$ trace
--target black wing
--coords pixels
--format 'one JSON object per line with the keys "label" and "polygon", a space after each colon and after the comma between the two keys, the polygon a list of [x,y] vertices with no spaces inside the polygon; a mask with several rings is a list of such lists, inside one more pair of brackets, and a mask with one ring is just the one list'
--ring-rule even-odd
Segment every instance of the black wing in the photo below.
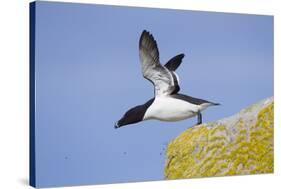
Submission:
{"label": "black wing", "polygon": [[165,65],[165,67],[169,69],[170,71],[174,71],[179,67],[181,63],[183,58],[184,58],[185,55],[184,54],[180,54],[170,59]]}

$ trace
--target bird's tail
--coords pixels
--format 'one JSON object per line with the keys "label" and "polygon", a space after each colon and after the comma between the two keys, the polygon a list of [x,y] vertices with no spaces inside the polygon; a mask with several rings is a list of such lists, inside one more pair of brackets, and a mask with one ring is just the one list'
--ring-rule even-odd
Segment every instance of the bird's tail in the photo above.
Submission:
{"label": "bird's tail", "polygon": [[221,105],[220,103],[210,103],[214,106]]}

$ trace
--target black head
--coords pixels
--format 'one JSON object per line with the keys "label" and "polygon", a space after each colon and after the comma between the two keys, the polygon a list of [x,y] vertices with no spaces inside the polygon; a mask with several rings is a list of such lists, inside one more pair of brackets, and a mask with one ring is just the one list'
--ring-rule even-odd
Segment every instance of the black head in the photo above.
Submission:
{"label": "black head", "polygon": [[116,122],[114,127],[117,128],[127,125],[137,123],[141,121],[142,121],[146,111],[151,104],[153,103],[154,99],[149,100],[149,101],[142,105],[137,106],[128,110],[120,120]]}

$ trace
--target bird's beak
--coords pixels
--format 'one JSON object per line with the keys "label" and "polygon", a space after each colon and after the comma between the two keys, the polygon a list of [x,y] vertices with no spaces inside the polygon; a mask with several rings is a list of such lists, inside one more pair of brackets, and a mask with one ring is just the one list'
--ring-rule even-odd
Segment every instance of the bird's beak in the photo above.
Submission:
{"label": "bird's beak", "polygon": [[118,124],[118,122],[115,122],[114,127],[116,129],[120,127]]}

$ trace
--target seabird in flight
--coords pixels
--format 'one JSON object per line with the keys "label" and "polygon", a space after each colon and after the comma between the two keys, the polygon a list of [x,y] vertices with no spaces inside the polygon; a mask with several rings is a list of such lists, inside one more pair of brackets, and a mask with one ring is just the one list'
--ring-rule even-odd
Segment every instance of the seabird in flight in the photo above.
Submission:
{"label": "seabird in flight", "polygon": [[185,54],[179,54],[168,61],[164,66],[160,64],[157,44],[153,36],[148,31],[144,30],[141,35],[139,42],[139,54],[143,77],[151,82],[154,86],[154,97],[145,103],[132,108],[126,112],[122,118],[115,123],[115,129],[127,125],[132,124],[146,120],[154,119],[162,121],[177,121],[182,120],[196,116],[198,117],[197,124],[202,124],[202,116],[201,112],[210,106],[219,105],[218,103],[214,103],[209,101],[193,97],[178,93],[180,91],[179,78],[175,71],[180,65]]}

